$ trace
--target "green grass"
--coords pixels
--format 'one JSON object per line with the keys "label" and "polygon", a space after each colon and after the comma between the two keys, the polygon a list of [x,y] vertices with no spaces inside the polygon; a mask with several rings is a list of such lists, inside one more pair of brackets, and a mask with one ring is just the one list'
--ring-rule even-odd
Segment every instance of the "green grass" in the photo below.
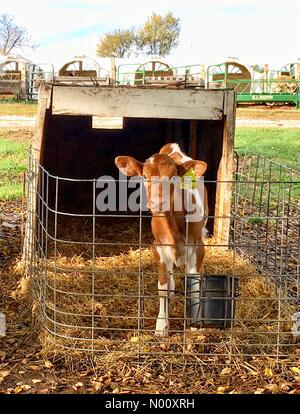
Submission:
{"label": "green grass", "polygon": [[23,193],[23,174],[26,168],[26,150],[27,144],[23,141],[11,139],[12,131],[5,132],[0,130],[0,200],[11,200],[20,198]]}
{"label": "green grass", "polygon": [[268,128],[251,128],[241,127],[236,129],[235,144],[235,148],[240,156],[247,154],[245,153],[253,152],[271,159],[277,162],[291,167],[300,171],[300,129]]}
{"label": "green grass", "polygon": [[[247,154],[256,153],[279,164],[290,167],[296,171],[300,171],[300,132],[298,129],[264,128],[237,128],[236,132],[235,147],[240,157],[246,160]],[[271,192],[276,193],[286,191],[286,197],[290,191],[291,198],[295,201],[300,200],[300,174],[295,172],[291,173],[290,169],[282,169],[276,164],[271,164],[261,158],[257,165],[257,159],[253,159],[244,172],[246,175],[250,174],[250,178],[254,179],[255,174],[258,180],[265,181],[269,179],[269,173],[271,181],[292,182],[292,184],[279,185],[274,183],[271,188]],[[252,192],[254,187],[245,184],[245,188]],[[267,190],[262,196],[268,197]],[[259,197],[259,192],[256,193],[257,197]],[[252,158],[247,157],[248,161]],[[249,198],[253,195],[248,194]]]}
{"label": "green grass", "polygon": [[[248,153],[254,152],[271,159],[281,164],[287,165],[297,170],[300,170],[300,131],[296,129],[249,128],[241,127],[236,129],[236,139],[235,146],[240,156],[246,155]],[[7,200],[21,198],[23,190],[23,173],[26,167],[26,148],[29,144],[28,139],[28,135],[15,131],[2,129],[0,132],[0,200]],[[300,185],[296,184],[294,195],[300,198]]]}

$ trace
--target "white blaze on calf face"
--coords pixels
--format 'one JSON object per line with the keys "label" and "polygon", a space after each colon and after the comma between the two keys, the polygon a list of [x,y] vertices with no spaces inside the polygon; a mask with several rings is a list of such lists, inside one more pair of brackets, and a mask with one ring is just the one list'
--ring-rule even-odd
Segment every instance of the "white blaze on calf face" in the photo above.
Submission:
{"label": "white blaze on calf face", "polygon": [[146,183],[147,194],[148,202],[148,207],[154,214],[162,212],[170,211],[171,203],[171,183],[168,177],[151,177],[151,182]]}

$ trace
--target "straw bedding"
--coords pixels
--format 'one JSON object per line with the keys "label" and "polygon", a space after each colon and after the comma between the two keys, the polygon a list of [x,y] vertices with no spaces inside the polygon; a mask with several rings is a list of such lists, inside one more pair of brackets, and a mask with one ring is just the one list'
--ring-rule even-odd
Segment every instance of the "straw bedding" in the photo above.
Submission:
{"label": "straw bedding", "polygon": [[[259,274],[248,258],[230,250],[217,246],[212,238],[205,239],[206,251],[203,267],[203,274],[238,275],[240,295],[237,304],[234,328],[225,330],[211,329],[189,329],[183,333],[184,298],[183,273],[175,271],[176,292],[170,303],[170,335],[166,339],[154,336],[155,323],[158,312],[157,271],[151,248],[150,220],[146,219],[142,229],[142,247],[138,248],[140,223],[137,219],[97,220],[94,236],[96,243],[104,243],[94,248],[86,243],[92,240],[91,220],[80,221],[70,218],[62,225],[58,224],[57,240],[81,241],[76,245],[53,240],[43,241],[43,246],[47,251],[47,260],[38,260],[37,267],[43,275],[34,278],[35,288],[43,297],[42,303],[38,305],[40,325],[45,328],[41,337],[45,352],[52,352],[70,354],[70,348],[75,355],[82,350],[98,351],[101,363],[112,363],[116,360],[157,362],[161,360],[172,363],[221,363],[229,360],[232,356],[244,358],[257,355],[288,355],[291,351],[293,339],[290,333],[292,307],[278,297],[283,295],[275,285],[263,275]],[[49,233],[55,236],[53,223],[49,225]],[[138,316],[142,308],[144,317],[139,321]],[[139,294],[145,297],[139,302]]]}

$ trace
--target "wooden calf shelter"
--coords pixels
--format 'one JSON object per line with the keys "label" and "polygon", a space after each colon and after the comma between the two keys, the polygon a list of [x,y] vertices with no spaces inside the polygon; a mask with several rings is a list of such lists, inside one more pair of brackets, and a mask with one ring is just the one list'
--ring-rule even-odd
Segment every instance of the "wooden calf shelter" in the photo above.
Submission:
{"label": "wooden calf shelter", "polygon": [[[33,158],[37,165],[44,169],[53,177],[63,177],[71,180],[62,183],[57,200],[55,200],[55,179],[49,186],[48,205],[70,214],[91,211],[92,195],[90,191],[84,188],[84,183],[72,182],[72,179],[96,179],[101,176],[108,175],[118,179],[118,171],[114,163],[114,158],[119,155],[130,155],[141,161],[158,152],[163,145],[169,142],[177,142],[185,153],[193,158],[206,161],[208,166],[205,176],[209,202],[209,217],[208,230],[219,243],[227,244],[229,236],[231,193],[232,184],[236,98],[233,90],[179,89],[115,86],[71,86],[52,84],[42,84],[39,95],[38,115],[33,145]],[[35,217],[39,215],[36,193],[41,180],[36,172],[32,188],[33,194],[32,213],[28,220],[25,241],[33,238],[32,231],[35,227]],[[111,122],[111,128],[95,126],[95,117],[106,120],[115,117],[122,121],[117,127]]]}

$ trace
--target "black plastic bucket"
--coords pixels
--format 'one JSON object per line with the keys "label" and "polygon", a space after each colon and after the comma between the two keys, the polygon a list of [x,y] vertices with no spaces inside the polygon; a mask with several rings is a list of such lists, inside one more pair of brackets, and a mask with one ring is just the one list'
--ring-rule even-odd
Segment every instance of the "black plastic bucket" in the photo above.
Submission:
{"label": "black plastic bucket", "polygon": [[238,279],[236,276],[222,275],[206,275],[204,276],[196,275],[187,277],[187,322],[188,326],[193,326],[209,328],[228,328],[232,326],[234,321],[236,303],[236,299],[239,294],[238,287]]}

